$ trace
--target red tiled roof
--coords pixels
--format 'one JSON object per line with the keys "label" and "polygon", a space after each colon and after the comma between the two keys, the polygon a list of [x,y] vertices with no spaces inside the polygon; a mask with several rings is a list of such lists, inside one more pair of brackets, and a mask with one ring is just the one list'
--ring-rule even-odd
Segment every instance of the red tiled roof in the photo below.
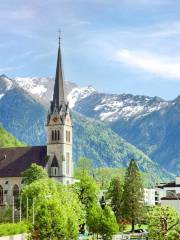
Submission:
{"label": "red tiled roof", "polygon": [[47,166],[46,165],[47,155],[47,147],[45,146],[35,146],[31,147],[25,147],[5,148],[0,148],[0,177],[19,177],[23,171],[24,171],[28,168],[29,168],[32,163],[35,163],[43,167]]}

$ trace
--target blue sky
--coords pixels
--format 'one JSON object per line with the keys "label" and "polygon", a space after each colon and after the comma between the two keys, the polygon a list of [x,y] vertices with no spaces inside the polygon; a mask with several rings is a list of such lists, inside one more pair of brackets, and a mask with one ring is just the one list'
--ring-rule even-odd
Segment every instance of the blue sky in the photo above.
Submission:
{"label": "blue sky", "polygon": [[128,93],[155,96],[159,96],[168,99],[173,99],[180,94],[180,0],[174,0],[68,0],[0,0],[0,74],[5,74],[11,77],[22,76],[54,76],[55,70],[57,47],[58,29],[61,28],[62,32],[62,48],[65,73],[65,78],[82,86],[91,85],[100,91],[115,93]]}

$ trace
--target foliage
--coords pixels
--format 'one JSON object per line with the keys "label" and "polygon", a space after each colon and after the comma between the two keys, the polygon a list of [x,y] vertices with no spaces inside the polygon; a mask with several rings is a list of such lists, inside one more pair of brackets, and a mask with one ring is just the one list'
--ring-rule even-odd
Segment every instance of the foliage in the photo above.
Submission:
{"label": "foliage", "polygon": [[165,240],[175,240],[180,239],[180,220],[178,215],[176,211],[172,208],[168,206],[155,206],[149,213],[149,231],[150,237],[154,238],[152,239]]}
{"label": "foliage", "polygon": [[100,205],[96,202],[94,202],[89,211],[89,213],[87,217],[87,224],[89,228],[90,233],[97,234],[99,234],[100,225],[100,221],[103,209],[102,211],[102,209]]}
{"label": "foliage", "polygon": [[109,206],[107,206],[103,211],[102,209],[102,214],[100,219],[99,232],[102,237],[103,240],[108,240],[112,239],[112,236],[116,233],[117,233],[119,228],[117,222],[116,223],[116,218],[113,212]]}
{"label": "foliage", "polygon": [[123,183],[124,179],[125,169],[123,168],[110,168],[106,167],[108,168],[98,168],[94,170],[94,172],[95,178],[97,182],[100,186],[101,189],[108,189],[110,184],[111,179],[117,177],[119,177],[122,183]]}
{"label": "foliage", "polygon": [[84,156],[90,159],[93,159],[93,163],[94,167],[100,167],[119,168],[123,168],[127,167],[129,159],[135,159],[140,167],[141,171],[142,171],[148,174],[148,178],[150,182],[155,183],[160,181],[165,178],[171,178],[172,176],[165,171],[156,164],[150,158],[137,148],[126,141],[119,135],[114,132],[108,125],[96,120],[85,117],[76,113],[73,113],[74,127],[74,143],[73,147],[74,159],[77,160],[82,156]]}
{"label": "foliage", "polygon": [[90,209],[89,212],[87,219],[87,223],[90,232],[97,235],[97,236],[100,234],[103,240],[107,240],[112,239],[112,235],[113,235],[119,230],[115,215],[109,206],[106,206],[105,209],[102,210],[102,209],[98,203],[94,203]]}
{"label": "foliage", "polygon": [[143,187],[139,170],[137,165],[135,161],[131,160],[128,168],[126,172],[123,190],[122,201],[122,212],[123,218],[131,222],[132,226],[132,231],[134,231],[135,224],[139,222],[143,217],[144,208],[143,207],[144,195],[144,191]]}
{"label": "foliage", "polygon": [[22,173],[23,181],[24,184],[26,185],[30,184],[35,181],[41,179],[47,179],[48,177],[47,171],[40,166],[34,163],[32,164],[31,164],[30,168],[29,168]]}
{"label": "foliage", "polygon": [[86,174],[83,174],[81,177],[79,182],[75,183],[75,184],[73,187],[74,191],[78,194],[79,199],[84,206],[86,210],[86,213],[88,213],[88,210],[92,207],[94,203],[98,201],[98,195],[99,189],[94,179],[90,176]]}
{"label": "foliage", "polygon": [[93,176],[93,172],[94,172],[92,160],[89,159],[85,157],[81,157],[77,163],[76,166],[74,176],[75,174],[75,178],[79,178],[77,179],[81,178],[81,176],[85,174]]}
{"label": "foliage", "polygon": [[121,178],[117,176],[117,177],[112,178],[110,184],[107,194],[107,198],[111,199],[110,200],[112,209],[114,211],[118,224],[120,221],[121,218],[122,220],[121,206],[122,202],[122,198],[123,188]]}
{"label": "foliage", "polygon": [[18,147],[25,146],[25,144],[16,139],[14,136],[9,133],[0,125],[0,147]]}
{"label": "foliage", "polygon": [[27,197],[29,200],[29,220],[32,221],[32,203],[34,198],[35,205],[34,203],[35,224],[31,229],[33,239],[36,239],[37,236],[39,240],[44,239],[77,239],[78,234],[79,230],[79,225],[84,222],[84,213],[83,208],[77,196],[69,187],[65,186],[58,182],[52,179],[40,179],[24,187],[22,194],[24,205]]}
{"label": "foliage", "polygon": [[0,236],[5,236],[18,234],[23,233],[27,233],[27,225],[25,223],[21,222],[22,223],[16,223],[14,224],[10,223],[0,224]]}
{"label": "foliage", "polygon": [[0,222],[3,223],[10,222],[12,219],[12,208],[7,205],[5,207],[0,209]]}

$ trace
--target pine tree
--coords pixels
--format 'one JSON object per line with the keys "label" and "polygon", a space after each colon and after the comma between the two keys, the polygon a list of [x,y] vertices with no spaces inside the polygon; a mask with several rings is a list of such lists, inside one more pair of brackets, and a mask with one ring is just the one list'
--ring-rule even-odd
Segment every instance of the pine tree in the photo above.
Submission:
{"label": "pine tree", "polygon": [[107,195],[107,199],[108,197],[111,201],[111,205],[112,209],[114,212],[118,223],[119,223],[121,218],[122,218],[121,207],[122,201],[123,185],[122,185],[120,177],[116,176],[117,177],[112,178],[112,180],[111,180]]}
{"label": "pine tree", "polygon": [[124,219],[131,222],[132,228],[132,233],[134,230],[136,222],[137,223],[142,219],[144,210],[143,204],[144,200],[144,191],[141,179],[140,172],[136,163],[135,160],[131,160],[125,176],[124,186],[122,198],[122,214]]}

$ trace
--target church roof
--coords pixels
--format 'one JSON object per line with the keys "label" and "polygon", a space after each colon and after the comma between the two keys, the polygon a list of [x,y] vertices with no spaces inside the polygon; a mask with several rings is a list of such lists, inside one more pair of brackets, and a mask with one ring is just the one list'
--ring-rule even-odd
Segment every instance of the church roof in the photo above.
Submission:
{"label": "church roof", "polygon": [[67,102],[66,99],[64,85],[64,74],[62,60],[61,51],[60,40],[60,36],[59,39],[59,43],[58,52],[57,65],[56,70],[55,83],[54,87],[53,100],[52,105],[53,103],[53,109],[56,106],[59,110],[59,108],[62,104]]}
{"label": "church roof", "polygon": [[17,177],[21,176],[21,173],[31,166],[32,163],[35,163],[40,166],[45,167],[47,162],[47,147],[45,146],[34,146],[32,147],[24,147],[4,148],[0,148],[0,178],[3,177]]}

